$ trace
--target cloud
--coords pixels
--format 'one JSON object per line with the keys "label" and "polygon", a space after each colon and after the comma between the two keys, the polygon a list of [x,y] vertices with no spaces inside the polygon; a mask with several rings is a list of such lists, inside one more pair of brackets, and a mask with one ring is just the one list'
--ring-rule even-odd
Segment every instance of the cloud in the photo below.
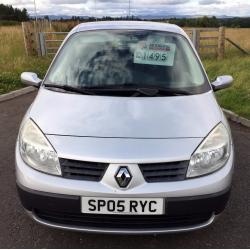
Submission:
{"label": "cloud", "polygon": [[[221,15],[236,16],[250,16],[250,0],[131,0],[131,15],[149,15],[160,16],[162,17],[168,15],[172,16],[177,15],[213,15],[217,16]],[[106,16],[124,16],[128,15],[128,4],[129,0],[96,0],[96,6],[95,4],[95,0],[36,0],[37,10],[40,15],[70,15],[91,16],[95,14],[99,17]],[[33,16],[34,10],[34,0],[0,0],[1,3],[6,4],[11,4],[15,7],[22,8],[27,8],[29,13]]]}
{"label": "cloud", "polygon": [[150,5],[154,4],[155,6],[155,4],[164,5],[175,5],[184,4],[190,2],[190,0],[154,0],[156,1],[148,0],[142,0],[137,2],[142,4],[146,3],[144,4],[150,4]]}
{"label": "cloud", "polygon": [[222,0],[200,0],[199,3],[201,5],[205,5],[218,4],[222,4],[226,3]]}
{"label": "cloud", "polygon": [[[175,5],[176,4],[180,4],[190,2],[190,0],[153,0],[155,1],[149,0],[139,0],[135,1],[131,0],[131,4],[139,3],[142,4],[147,3],[152,5],[153,4],[171,4]],[[114,3],[119,3],[121,2],[128,3],[128,1],[120,0],[96,0],[97,2]]]}
{"label": "cloud", "polygon": [[50,2],[53,4],[58,4],[69,5],[74,4],[72,5],[77,4],[84,4],[88,2],[88,0],[70,0],[72,1],[66,0],[51,0]]}
{"label": "cloud", "polygon": [[[145,4],[153,6],[162,5],[175,5],[184,4],[189,2],[192,0],[153,0],[155,1],[151,0],[131,0],[131,6],[135,5],[139,5],[142,6]],[[108,5],[111,4],[123,4],[128,5],[129,1],[119,0],[96,0],[96,3],[104,3]],[[91,0],[88,1],[91,2]],[[93,3],[93,0],[92,1]]]}
{"label": "cloud", "polygon": [[18,5],[24,5],[33,4],[34,1],[32,0],[2,0],[1,3],[3,2],[3,4]]}

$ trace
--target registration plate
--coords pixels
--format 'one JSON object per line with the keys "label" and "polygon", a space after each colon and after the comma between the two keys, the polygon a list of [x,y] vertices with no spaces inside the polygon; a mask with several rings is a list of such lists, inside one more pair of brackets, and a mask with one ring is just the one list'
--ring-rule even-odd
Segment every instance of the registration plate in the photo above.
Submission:
{"label": "registration plate", "polygon": [[152,198],[147,199],[143,198],[108,198],[86,197],[81,197],[81,207],[82,213],[107,214],[133,215],[160,215],[165,213],[164,208],[165,210],[164,203],[165,203],[163,198]]}

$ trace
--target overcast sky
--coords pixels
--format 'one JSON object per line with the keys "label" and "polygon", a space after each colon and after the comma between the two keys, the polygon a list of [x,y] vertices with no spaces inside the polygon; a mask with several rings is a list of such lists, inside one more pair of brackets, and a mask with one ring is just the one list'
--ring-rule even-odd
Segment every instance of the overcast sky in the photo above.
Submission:
{"label": "overcast sky", "polygon": [[[250,16],[250,0],[131,0],[131,13],[134,15],[146,15],[150,14],[157,15],[211,15],[246,16]],[[83,15],[90,16],[95,14],[95,0],[36,0],[38,14],[42,15],[46,14],[51,15]],[[128,11],[128,4],[129,0],[96,0],[96,15],[101,17],[105,15],[116,16],[127,15]],[[9,4],[19,8],[26,8],[32,16],[34,13],[34,0],[0,0],[0,3]]]}

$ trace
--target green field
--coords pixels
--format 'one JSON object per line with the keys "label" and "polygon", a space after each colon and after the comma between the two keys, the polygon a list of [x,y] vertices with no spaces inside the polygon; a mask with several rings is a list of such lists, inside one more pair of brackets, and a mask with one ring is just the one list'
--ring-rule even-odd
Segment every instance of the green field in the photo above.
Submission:
{"label": "green field", "polygon": [[249,119],[250,119],[250,56],[237,56],[233,55],[221,61],[216,61],[211,59],[207,59],[203,60],[206,69],[210,79],[214,79],[216,76],[226,74],[232,75],[234,78],[234,83],[232,87],[224,90],[218,91],[216,94],[218,100],[221,106]]}
{"label": "green field", "polygon": [[[219,102],[223,107],[249,119],[250,119],[250,56],[245,56],[239,51],[227,46],[225,59],[219,61],[213,57],[200,55],[204,64],[210,79],[214,79],[217,75],[230,74],[235,78],[234,85],[230,88],[216,93]],[[49,65],[51,58],[26,57],[25,52],[21,26],[10,26],[8,27],[0,26],[0,94],[6,93],[13,90],[23,87],[20,81],[20,76],[21,72],[26,71],[36,72],[42,79]],[[227,29],[227,36],[233,38],[233,40],[238,42],[241,46],[250,51],[250,29]]]}
{"label": "green field", "polygon": [[20,81],[20,74],[24,71],[29,71],[38,73],[40,77],[43,77],[47,69],[51,59],[46,58],[30,57],[26,57],[21,26],[0,26],[0,94],[6,93],[13,90],[23,87]]}

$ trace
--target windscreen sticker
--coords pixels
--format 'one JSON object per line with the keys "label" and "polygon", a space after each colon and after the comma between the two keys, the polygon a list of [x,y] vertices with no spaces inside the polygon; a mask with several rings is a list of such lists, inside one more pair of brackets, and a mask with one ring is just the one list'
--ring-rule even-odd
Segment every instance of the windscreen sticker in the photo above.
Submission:
{"label": "windscreen sticker", "polygon": [[176,45],[173,43],[168,43],[161,41],[144,41],[146,42],[142,42],[137,45],[134,54],[134,63],[139,64],[162,65],[160,66],[173,66],[174,64],[174,60],[176,48]]}

